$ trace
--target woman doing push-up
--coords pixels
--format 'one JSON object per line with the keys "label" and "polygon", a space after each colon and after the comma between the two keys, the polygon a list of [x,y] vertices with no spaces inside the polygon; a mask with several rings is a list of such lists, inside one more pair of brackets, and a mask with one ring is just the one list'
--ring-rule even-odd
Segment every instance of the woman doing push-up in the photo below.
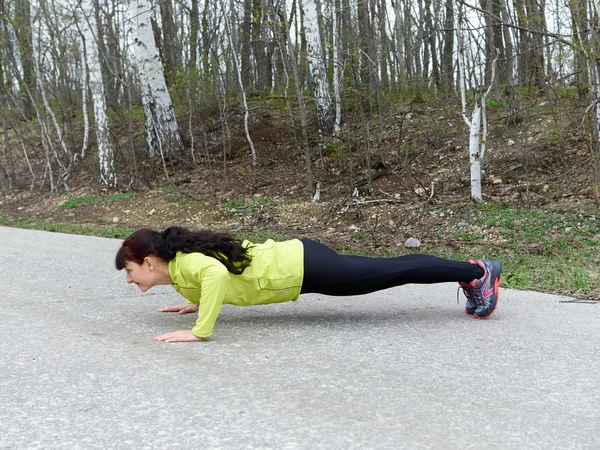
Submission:
{"label": "woman doing push-up", "polygon": [[186,342],[201,341],[212,335],[216,320],[223,304],[246,306],[291,301],[306,293],[316,293],[334,296],[361,295],[409,283],[425,284],[457,281],[466,296],[465,312],[479,319],[486,319],[496,310],[502,267],[500,262],[487,259],[464,262],[449,260],[427,255],[411,254],[389,258],[376,258],[340,255],[325,245],[309,239],[295,239],[279,242],[268,240],[260,245],[246,241],[240,242],[229,235],[207,231],[193,232],[180,227],[171,227],[161,232],[141,228],[125,239],[116,256],[116,266],[118,270],[126,269],[128,283],[137,285],[143,293],[156,285],[170,285],[188,300],[187,304],[160,308],[160,312],[199,313],[193,329],[172,332],[157,336],[157,340],[169,342]]}

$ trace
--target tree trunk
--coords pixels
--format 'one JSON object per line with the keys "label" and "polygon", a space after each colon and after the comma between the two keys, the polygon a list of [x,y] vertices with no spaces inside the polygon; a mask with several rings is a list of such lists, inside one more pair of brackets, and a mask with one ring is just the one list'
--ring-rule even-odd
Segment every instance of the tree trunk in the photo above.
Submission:
{"label": "tree trunk", "polygon": [[242,34],[242,45],[240,54],[241,60],[241,73],[242,83],[245,91],[250,88],[250,66],[251,44],[252,7],[252,0],[244,0],[244,14],[241,28]]}
{"label": "tree trunk", "polygon": [[337,13],[338,3],[336,2],[332,9],[332,19],[333,25],[332,36],[333,58],[333,81],[335,105],[335,117],[333,135],[337,137],[340,135],[341,129],[341,104],[339,70],[339,65],[338,61],[339,55],[339,27]]}
{"label": "tree trunk", "polygon": [[[199,21],[199,0],[191,0],[190,21],[189,55],[189,65],[188,69],[190,73],[190,81],[195,80],[195,75],[197,72],[197,53],[198,43]],[[192,82],[191,85],[193,86],[196,84]]]}
{"label": "tree trunk", "polygon": [[517,18],[517,24],[519,25],[517,47],[518,60],[517,75],[517,79],[519,84],[529,83],[531,78],[531,62],[530,50],[532,46],[530,34],[526,31],[529,26],[524,3],[527,0],[514,0],[515,14]]}
{"label": "tree trunk", "polygon": [[179,152],[183,150],[183,142],[178,127],[171,100],[165,80],[163,70],[155,43],[154,35],[150,21],[151,3],[147,0],[135,0],[130,11],[134,38],[134,47],[136,55],[136,63],[140,76],[140,81],[145,119],[147,149],[151,156],[160,155],[164,158],[169,156],[174,152]]}
{"label": "tree trunk", "polygon": [[574,79],[579,99],[588,99],[590,81],[587,68],[588,62],[585,53],[588,51],[589,45],[586,31],[587,27],[587,9],[586,0],[572,0],[570,9],[571,13],[571,22],[573,31],[574,55]]}
{"label": "tree trunk", "polygon": [[210,5],[209,0],[205,0],[202,15],[202,28],[201,32],[202,38],[202,69],[203,91],[204,95],[207,97],[211,94],[212,88],[212,84],[210,80],[210,75],[211,71],[210,64],[210,34],[208,18],[209,8]]}
{"label": "tree trunk", "polygon": [[444,37],[444,43],[442,57],[442,70],[443,90],[446,92],[451,92],[454,85],[454,68],[453,63],[454,41],[454,32],[453,28],[454,24],[454,15],[453,0],[446,0],[445,6]]}
{"label": "tree trunk", "polygon": [[180,56],[176,50],[175,25],[173,19],[173,5],[171,0],[159,0],[161,20],[162,24],[163,61],[165,68],[164,72],[165,76],[165,80],[168,86],[174,85],[177,72],[178,64],[177,65],[178,57]]}
{"label": "tree trunk", "polygon": [[[105,58],[107,58],[106,67],[109,71],[107,75],[110,81],[106,86],[106,92],[107,106],[117,111],[119,110],[119,99],[122,88],[122,84],[121,75],[117,76],[117,74],[123,74],[123,59],[119,44],[118,30],[115,30],[115,7],[113,4],[113,10],[107,17],[107,25],[106,36],[107,42]],[[104,59],[100,53],[100,62]]]}
{"label": "tree trunk", "polygon": [[323,54],[320,47],[321,39],[319,32],[316,5],[310,0],[305,5],[305,29],[308,48],[308,56],[314,100],[316,105],[319,128],[322,133],[330,135],[334,130],[334,116],[325,67],[323,63]]}
{"label": "tree trunk", "polygon": [[30,0],[15,0],[15,11],[14,28],[16,37],[18,42],[22,74],[20,90],[23,107],[23,114],[30,121],[35,115],[32,97],[35,92],[36,81],[35,74],[33,57],[33,41],[31,23]]}
{"label": "tree trunk", "polygon": [[252,48],[256,70],[257,78],[256,86],[258,91],[262,94],[270,91],[271,85],[271,81],[268,77],[268,67],[271,64],[267,57],[267,46],[264,37],[263,27],[264,17],[263,13],[264,9],[263,0],[253,0],[253,8],[251,34],[252,38]]}
{"label": "tree trunk", "polygon": [[[506,63],[500,66],[504,71],[501,82],[505,84],[506,92],[507,96],[511,99],[514,95],[514,61],[513,40],[509,26],[502,26],[505,49],[505,57]],[[510,19],[507,10],[505,0],[498,0],[500,7],[502,22],[506,24],[510,23]]]}
{"label": "tree trunk", "polygon": [[[80,6],[81,10],[81,26],[85,48],[86,59],[81,63],[89,68],[89,87],[91,92],[95,119],[98,154],[100,169],[100,184],[109,187],[116,187],[117,179],[114,161],[114,153],[110,139],[108,120],[106,113],[106,100],[100,60],[99,49],[93,30],[97,29],[95,21],[94,4],[92,0],[81,0]],[[88,88],[84,79],[83,91]],[[87,115],[87,111],[83,111],[83,115]]]}
{"label": "tree trunk", "polygon": [[432,67],[431,77],[434,84],[438,91],[441,90],[441,84],[439,66],[439,61],[437,56],[439,52],[436,47],[436,27],[434,26],[433,19],[434,14],[431,8],[431,0],[425,0],[425,24],[427,32],[427,37],[426,41],[429,48],[430,56]]}

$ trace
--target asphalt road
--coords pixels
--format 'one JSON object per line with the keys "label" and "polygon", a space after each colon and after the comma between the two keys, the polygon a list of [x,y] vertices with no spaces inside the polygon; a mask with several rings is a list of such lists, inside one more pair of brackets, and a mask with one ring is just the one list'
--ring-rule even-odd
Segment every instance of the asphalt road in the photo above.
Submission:
{"label": "asphalt road", "polygon": [[155,312],[162,305],[184,303],[170,287],[157,288],[143,295],[125,283],[125,274],[114,269],[113,257],[121,241],[0,227],[0,449],[429,449],[600,449],[600,304],[577,303],[568,298],[530,292],[503,290],[499,309],[491,319],[482,322],[463,314],[464,302],[456,304],[456,285],[405,286],[362,297],[335,298],[316,295],[302,296],[297,302],[244,308],[225,305],[210,342],[171,344],[152,340],[157,334],[191,327],[195,317]]}

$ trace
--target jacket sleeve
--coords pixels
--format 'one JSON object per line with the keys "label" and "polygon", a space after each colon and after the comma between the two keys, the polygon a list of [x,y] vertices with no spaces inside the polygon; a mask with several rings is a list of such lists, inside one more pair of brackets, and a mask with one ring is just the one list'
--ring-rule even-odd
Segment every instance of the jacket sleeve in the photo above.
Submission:
{"label": "jacket sleeve", "polygon": [[217,260],[213,258],[203,255],[200,265],[198,260],[192,267],[186,267],[189,277],[193,279],[194,284],[199,285],[201,292],[199,300],[198,317],[195,325],[192,330],[195,336],[204,338],[212,335],[213,329],[222,305],[229,283],[229,273],[224,265]]}

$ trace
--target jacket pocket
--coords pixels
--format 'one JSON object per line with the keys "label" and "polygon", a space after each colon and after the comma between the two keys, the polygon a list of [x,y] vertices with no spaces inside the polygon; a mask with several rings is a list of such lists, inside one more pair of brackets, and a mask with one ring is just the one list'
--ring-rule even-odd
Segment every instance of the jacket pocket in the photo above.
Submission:
{"label": "jacket pocket", "polygon": [[293,277],[289,277],[287,278],[272,279],[268,278],[259,278],[258,281],[259,288],[262,290],[274,291],[276,293],[281,293],[286,292],[292,289],[300,287],[295,281]]}

